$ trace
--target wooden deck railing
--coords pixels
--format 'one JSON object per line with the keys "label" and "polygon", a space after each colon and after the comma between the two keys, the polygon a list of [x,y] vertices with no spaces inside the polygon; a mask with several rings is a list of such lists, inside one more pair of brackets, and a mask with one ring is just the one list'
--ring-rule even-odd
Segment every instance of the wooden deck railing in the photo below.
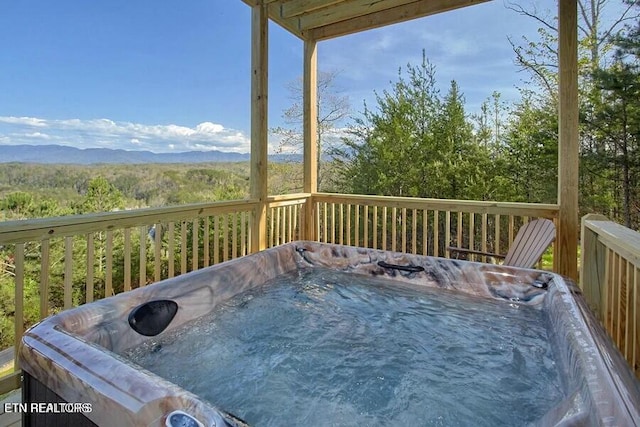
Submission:
{"label": "wooden deck railing", "polygon": [[[447,245],[500,254],[506,253],[518,230],[524,223],[536,218],[557,219],[558,210],[556,205],[449,200],[353,195],[343,195],[322,193],[313,195],[312,202],[315,206],[315,238],[320,241],[426,255],[448,257]],[[487,262],[487,256],[471,256],[471,260]]]}
{"label": "wooden deck railing", "polygon": [[588,215],[582,218],[582,242],[580,284],[587,301],[636,374],[640,379],[640,233],[610,221],[600,215]]}
{"label": "wooden deck railing", "polygon": [[[9,275],[15,284],[13,299],[15,320],[14,331],[16,348],[24,329],[36,321],[58,311],[251,253],[252,218],[259,206],[255,199],[190,205],[0,223],[0,274]],[[448,257],[445,246],[452,245],[505,253],[521,224],[536,217],[556,219],[558,210],[556,205],[525,204],[350,195],[303,193],[269,197],[267,201],[267,245],[271,247],[300,239],[304,239]],[[0,394],[19,386],[19,371],[0,378]],[[305,235],[304,230],[313,230],[313,235]]]}

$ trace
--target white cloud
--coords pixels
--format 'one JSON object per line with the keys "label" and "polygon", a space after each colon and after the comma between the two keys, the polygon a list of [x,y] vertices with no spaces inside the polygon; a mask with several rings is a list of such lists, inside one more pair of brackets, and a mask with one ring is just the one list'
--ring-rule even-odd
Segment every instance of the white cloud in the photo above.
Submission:
{"label": "white cloud", "polygon": [[[38,144],[37,140],[55,140],[61,144],[80,148],[103,147],[118,149],[141,149],[158,152],[200,150],[205,151],[214,150],[245,153],[250,151],[250,138],[239,130],[227,128],[223,125],[211,122],[204,122],[192,127],[173,124],[161,125],[151,125],[127,122],[117,122],[106,118],[85,120],[79,119],[51,120],[44,118],[0,116],[0,144]],[[47,133],[32,131],[34,127],[47,129]]]}

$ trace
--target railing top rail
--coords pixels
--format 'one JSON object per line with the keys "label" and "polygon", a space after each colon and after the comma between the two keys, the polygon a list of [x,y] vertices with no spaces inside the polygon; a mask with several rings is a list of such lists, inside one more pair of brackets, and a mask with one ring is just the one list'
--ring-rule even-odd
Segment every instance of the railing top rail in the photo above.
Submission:
{"label": "railing top rail", "polygon": [[165,220],[177,220],[216,214],[222,214],[242,210],[252,210],[257,204],[256,200],[247,199],[241,200],[191,204],[176,206],[151,208],[59,217],[0,222],[0,244],[19,243],[100,231],[146,225]]}
{"label": "railing top rail", "polygon": [[356,195],[325,193],[315,193],[311,196],[317,201],[336,203],[355,203],[372,206],[403,207],[421,209],[427,208],[446,211],[486,213],[495,214],[509,214],[535,216],[550,218],[558,218],[559,204],[546,204],[511,202],[480,201],[403,197],[364,195]]}
{"label": "railing top rail", "polygon": [[293,194],[279,195],[273,195],[268,197],[267,200],[268,202],[291,201],[295,200],[296,201],[303,201],[309,198],[312,195],[309,193],[291,193]]}
{"label": "railing top rail", "polygon": [[596,219],[592,220],[586,219],[584,222],[584,226],[598,235],[598,240],[618,253],[637,266],[640,266],[640,233],[624,226],[611,221]]}

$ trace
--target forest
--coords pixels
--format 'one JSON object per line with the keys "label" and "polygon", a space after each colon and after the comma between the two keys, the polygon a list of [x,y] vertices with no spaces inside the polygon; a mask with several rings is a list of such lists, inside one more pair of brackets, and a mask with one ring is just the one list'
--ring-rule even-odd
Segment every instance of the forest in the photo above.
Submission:
{"label": "forest", "polygon": [[[518,102],[507,105],[498,91],[491,94],[476,113],[466,112],[464,95],[454,79],[443,94],[439,89],[437,69],[424,50],[420,63],[403,65],[389,87],[376,95],[375,105],[363,105],[359,112],[351,108],[348,98],[335,87],[336,72],[320,73],[319,84],[318,148],[319,152],[319,191],[399,196],[542,203],[557,203],[558,146],[556,21],[512,3],[514,11],[540,21],[539,40],[511,40],[516,64],[529,76]],[[623,1],[620,15],[605,25],[603,15],[611,2],[600,0],[582,0],[579,51],[580,128],[580,215],[598,212],[634,230],[640,229],[640,73],[640,30],[637,1]],[[249,193],[249,163],[196,164],[93,165],[89,166],[67,165],[0,164],[0,221],[247,198]],[[0,349],[13,343],[13,321],[11,261],[9,249],[0,247]],[[269,193],[273,195],[299,192],[302,187],[302,164],[272,162],[269,166]],[[300,102],[282,113],[288,126],[271,130],[279,138],[284,153],[301,149]],[[27,324],[37,319],[37,283],[26,283]],[[59,296],[52,290],[52,309],[60,308]],[[292,95],[300,97],[300,88],[294,86]],[[82,271],[73,274],[82,282]]]}

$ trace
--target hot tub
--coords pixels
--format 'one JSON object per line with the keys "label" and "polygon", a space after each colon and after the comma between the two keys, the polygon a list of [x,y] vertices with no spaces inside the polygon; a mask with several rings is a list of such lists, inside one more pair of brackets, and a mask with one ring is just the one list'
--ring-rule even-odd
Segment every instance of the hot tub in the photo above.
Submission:
{"label": "hot tub", "polygon": [[[76,308],[46,319],[25,333],[20,350],[20,364],[24,373],[23,400],[29,407],[24,416],[25,425],[46,425],[50,421],[65,425],[97,425],[101,426],[152,425],[232,426],[245,425],[243,421],[213,402],[207,401],[133,363],[124,356],[130,350],[163,337],[217,310],[233,297],[258,287],[277,277],[299,271],[326,268],[354,275],[390,279],[397,284],[430,291],[463,293],[512,305],[532,307],[541,311],[549,328],[548,335],[553,350],[554,362],[560,375],[561,395],[532,425],[600,425],[635,426],[640,420],[640,385],[602,328],[589,311],[577,287],[560,276],[546,272],[312,242],[295,242],[194,272]],[[52,405],[29,406],[48,402]]]}

